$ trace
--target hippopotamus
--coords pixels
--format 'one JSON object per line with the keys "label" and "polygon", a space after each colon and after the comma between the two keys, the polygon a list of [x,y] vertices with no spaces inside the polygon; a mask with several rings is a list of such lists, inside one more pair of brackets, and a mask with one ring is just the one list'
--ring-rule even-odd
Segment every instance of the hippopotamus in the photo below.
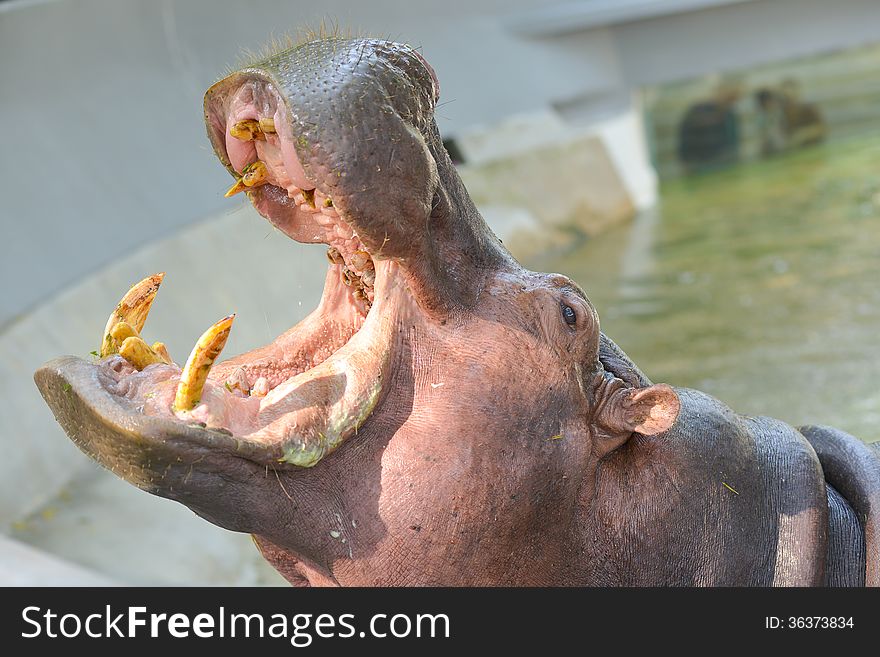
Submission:
{"label": "hippopotamus", "polygon": [[145,491],[180,502],[208,521],[232,531],[250,533],[263,556],[293,585],[731,586],[880,585],[880,457],[875,449],[838,429],[816,426],[795,428],[773,418],[741,416],[706,393],[651,381],[600,328],[599,316],[584,290],[565,275],[530,271],[516,261],[482,219],[444,148],[433,115],[440,91],[436,74],[416,48],[387,40],[325,36],[278,50],[235,71],[209,88],[203,101],[208,135],[217,157],[234,178],[228,194],[243,192],[261,215],[296,242],[326,244],[329,262],[321,303],[306,319],[263,347],[215,364],[234,320],[226,316],[206,331],[182,368],[160,344],[147,345],[139,335],[162,275],[151,276],[130,290],[110,316],[97,359],[57,358],[35,372],[36,383],[61,426],[82,451],[120,477]]}

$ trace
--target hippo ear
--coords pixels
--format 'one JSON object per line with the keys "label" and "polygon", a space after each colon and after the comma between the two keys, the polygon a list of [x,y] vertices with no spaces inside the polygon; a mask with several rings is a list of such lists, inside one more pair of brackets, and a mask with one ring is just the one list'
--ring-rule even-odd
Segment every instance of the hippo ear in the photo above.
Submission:
{"label": "hippo ear", "polygon": [[677,419],[680,409],[680,400],[673,388],[666,384],[656,384],[648,387],[636,388],[621,388],[612,393],[601,407],[595,421],[597,432],[597,439],[594,448],[602,456],[626,442],[633,433],[648,435],[660,434],[670,429]]}

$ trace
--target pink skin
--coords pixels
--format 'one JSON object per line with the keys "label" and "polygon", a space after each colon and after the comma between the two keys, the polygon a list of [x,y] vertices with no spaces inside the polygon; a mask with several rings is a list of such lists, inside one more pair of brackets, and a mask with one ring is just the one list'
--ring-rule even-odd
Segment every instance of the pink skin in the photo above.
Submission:
{"label": "pink skin", "polygon": [[[182,460],[173,454],[182,431],[196,438],[184,447],[200,472],[214,472],[214,453],[236,472],[231,477],[269,488],[257,506],[234,504],[235,510],[266,516],[251,529],[259,546],[281,571],[316,583],[404,583],[411,576],[389,571],[384,560],[408,542],[419,555],[434,550],[433,571],[419,574],[424,582],[453,582],[465,574],[476,582],[546,582],[551,564],[564,560],[560,548],[575,528],[563,518],[578,503],[578,470],[616,446],[639,425],[662,431],[675,416],[674,394],[656,386],[643,403],[628,390],[611,396],[594,418],[584,417],[585,381],[602,375],[583,371],[581,363],[595,364],[599,335],[596,313],[566,278],[527,273],[503,258],[494,263],[498,268],[474,271],[476,295],[468,313],[425,313],[447,286],[414,294],[415,270],[435,263],[412,239],[419,231],[401,232],[395,213],[405,207],[424,227],[434,207],[426,186],[391,184],[392,191],[422,190],[413,198],[378,193],[369,200],[389,198],[368,222],[353,208],[366,201],[327,181],[340,203],[328,203],[325,191],[309,180],[299,159],[284,104],[267,81],[248,80],[207,107],[208,120],[227,152],[217,152],[238,174],[258,159],[267,165],[267,182],[246,192],[258,211],[296,241],[328,244],[335,249],[328,272],[321,304],[309,317],[271,343],[215,366],[193,410],[174,410],[173,403],[181,372],[177,365],[153,365],[138,373],[116,356],[99,364],[101,386],[94,399],[103,409],[107,393],[153,433],[171,431],[172,440],[155,443],[140,462],[148,469],[160,466],[164,482],[171,471],[159,463],[169,457],[173,471]],[[236,140],[228,132],[237,121],[274,116],[277,133],[258,141]],[[404,142],[404,130],[392,151],[409,158],[430,157],[426,147]],[[532,525],[531,499],[549,499],[544,524]],[[102,445],[100,456],[114,467],[125,441]],[[491,516],[458,528],[468,509],[491,509]],[[515,545],[527,536],[527,549],[474,551],[474,545]],[[560,315],[561,300],[578,311],[577,327],[566,324]],[[391,171],[432,172],[427,160]],[[348,271],[371,279],[368,287],[351,287]],[[300,513],[292,540],[287,516]],[[524,380],[541,384],[531,393],[516,382]],[[383,235],[393,243],[392,257],[383,252]],[[372,253],[355,233],[354,225],[361,226]],[[207,506],[224,503],[211,491]],[[167,488],[185,495],[186,483]],[[432,227],[443,237],[441,215]],[[156,480],[135,475],[146,488]],[[283,552],[272,552],[278,540],[285,542]],[[313,190],[314,207],[302,192]],[[529,427],[525,433],[510,432],[510,427]],[[223,526],[240,526],[224,515]],[[453,261],[462,255],[454,248],[448,252]],[[531,377],[516,376],[524,366]]]}
{"label": "pink skin", "polygon": [[[271,85],[255,82],[251,82],[243,85],[230,100],[226,119],[225,142],[228,157],[234,170],[241,174],[247,166],[258,160],[263,162],[267,169],[267,184],[275,187],[272,193],[276,195],[283,189],[296,206],[296,212],[285,219],[284,223],[276,224],[278,228],[297,241],[328,244],[345,255],[365,250],[357,235],[340,217],[326,195],[308,180],[294,147],[285,104],[278,97]],[[230,129],[239,121],[261,119],[269,116],[274,119],[277,132],[265,134],[265,140],[246,141],[231,136]],[[313,205],[306,200],[302,190],[313,191]],[[359,276],[365,273],[363,269],[349,264],[349,269]],[[368,287],[365,292],[367,299],[372,302],[374,292]]]}
{"label": "pink skin", "polygon": [[[469,478],[483,483],[469,491],[468,508],[492,508],[507,524],[484,523],[481,543],[508,542],[528,531],[529,505],[519,501],[549,494],[554,500],[552,518],[576,503],[577,469],[631,433],[634,424],[624,418],[592,445],[581,413],[549,414],[536,425],[527,415],[533,404],[523,404],[522,391],[498,374],[509,363],[526,363],[532,372],[542,372],[540,407],[578,409],[583,391],[575,383],[582,375],[577,366],[560,368],[560,362],[589,362],[598,342],[598,323],[589,302],[567,291],[570,281],[501,271],[486,278],[476,314],[435,323],[415,309],[412,295],[402,293],[384,306],[381,290],[401,281],[391,260],[375,261],[377,298],[367,316],[340,282],[340,267],[331,267],[321,306],[302,324],[267,346],[217,366],[202,396],[202,403],[191,412],[177,413],[178,418],[225,428],[248,441],[275,440],[280,433],[317,423],[332,400],[325,386],[304,404],[302,387],[291,384],[301,373],[346,350],[383,313],[394,314],[393,330],[381,333],[398,356],[413,363],[397,369],[395,382],[386,386],[382,416],[365,429],[357,448],[340,458],[373,464],[380,460],[357,452],[375,450],[383,456],[378,516],[357,516],[360,530],[348,543],[323,546],[332,554],[341,551],[330,567],[338,582],[393,583],[369,574],[382,572],[380,555],[396,551],[401,537],[419,537],[409,528],[414,521],[433,524],[438,496],[444,508],[458,512],[454,483]],[[275,200],[292,197],[296,209],[275,214],[278,227],[298,241],[332,243],[349,263],[361,241],[335,212],[316,212],[285,184],[299,161],[283,131],[263,142],[226,141],[232,166],[238,172],[257,158],[266,163],[270,182],[251,196],[257,206],[269,194]],[[506,571],[525,574],[525,581],[537,583],[548,573],[535,562],[560,561],[558,533],[572,531],[563,522],[550,522],[556,529],[537,533],[533,547],[504,562]],[[154,386],[135,384],[127,395],[131,399],[153,395],[143,403],[146,414],[167,415],[178,373],[166,366],[156,366]],[[440,539],[450,572],[433,574],[441,581],[452,581],[471,550],[467,541],[457,540],[455,520],[448,527],[434,526],[444,536]],[[258,543],[280,570],[307,567],[309,582],[318,583],[324,573],[309,566],[310,555],[299,549],[272,557],[272,535],[258,537]],[[224,123],[227,129],[238,120],[260,117],[250,99],[261,94],[255,82],[236,92]],[[390,379],[381,366],[381,359],[363,350],[370,358],[353,370],[384,382]],[[575,333],[559,317],[559,294],[578,310],[579,326]],[[471,573],[497,572],[496,555],[481,552]],[[508,422],[519,416],[532,429],[527,436],[506,435]],[[334,536],[321,519],[308,526],[320,542]],[[510,459],[521,466],[514,476],[497,477],[499,465]],[[396,427],[389,443],[369,434],[382,431],[388,422]],[[338,477],[363,479],[365,474],[343,464]],[[472,436],[476,417],[480,425],[476,442],[450,440],[449,436]],[[607,412],[615,419],[628,398],[609,405]],[[637,419],[642,422],[662,400],[639,410]],[[359,497],[365,494],[343,480],[343,490]],[[511,494],[499,495],[496,486],[500,479]],[[544,486],[545,468],[557,475]],[[415,491],[432,491],[427,498],[414,499]],[[146,371],[135,377],[146,381],[151,377]],[[357,508],[354,500],[345,502],[346,508]],[[369,550],[363,540],[378,541]],[[364,556],[353,562],[351,550]],[[419,413],[405,414],[410,407],[420,409]],[[313,475],[299,472],[305,482]],[[316,189],[317,201],[325,197]]]}
{"label": "pink skin", "polygon": [[[287,119],[286,108],[270,86],[258,87],[257,83],[253,82],[242,86],[231,101],[226,123],[226,147],[229,159],[234,169],[240,174],[246,166],[259,159],[267,164],[270,184],[287,189],[290,198],[294,198],[304,190],[314,189],[315,185],[309,182],[296,154]],[[272,117],[278,132],[274,134],[266,134],[266,141],[243,141],[231,136],[230,127],[243,120],[255,120]],[[268,97],[266,111],[258,108],[257,95]]]}

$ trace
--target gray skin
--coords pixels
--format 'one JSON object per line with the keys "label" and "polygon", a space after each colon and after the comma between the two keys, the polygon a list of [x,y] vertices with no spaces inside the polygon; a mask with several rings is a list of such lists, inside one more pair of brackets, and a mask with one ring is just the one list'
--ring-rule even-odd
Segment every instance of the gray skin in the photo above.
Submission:
{"label": "gray skin", "polygon": [[[95,460],[143,490],[181,502],[215,525],[253,534],[262,553],[295,585],[876,585],[880,582],[880,458],[875,450],[836,429],[813,427],[798,430],[775,419],[740,416],[703,392],[653,384],[599,328],[598,315],[580,288],[564,276],[527,271],[512,258],[480,217],[442,145],[432,113],[440,90],[432,70],[411,47],[382,41],[333,39],[311,41],[248,67],[213,86],[206,97],[207,131],[222,162],[232,171],[223,143],[225,102],[243,80],[269,82],[284,98],[298,158],[308,178],[328,196],[377,263],[393,263],[394,291],[373,304],[394,319],[388,336],[391,363],[382,372],[381,397],[359,430],[309,468],[278,461],[279,450],[218,429],[149,414],[121,392],[117,361],[93,363],[71,357],[54,360],[36,372],[36,384],[71,439]],[[281,189],[266,185],[250,192],[251,201],[263,215],[298,241],[313,241]]]}

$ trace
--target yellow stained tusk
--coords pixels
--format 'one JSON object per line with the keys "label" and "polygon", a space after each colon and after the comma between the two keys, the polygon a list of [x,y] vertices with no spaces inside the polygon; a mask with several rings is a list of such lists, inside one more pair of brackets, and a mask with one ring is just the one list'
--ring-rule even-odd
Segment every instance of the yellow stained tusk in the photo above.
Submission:
{"label": "yellow stained tusk", "polygon": [[258,186],[267,182],[268,174],[268,170],[264,162],[258,160],[244,168],[241,181],[245,186],[250,187]]}
{"label": "yellow stained tusk", "polygon": [[139,371],[152,364],[165,362],[159,354],[157,353],[138,336],[132,336],[125,339],[119,348],[119,354],[128,361]]}
{"label": "yellow stained tusk", "polygon": [[302,194],[305,200],[312,208],[316,208],[315,199],[315,189],[309,190],[302,190]]}
{"label": "yellow stained tusk", "polygon": [[259,121],[252,119],[246,119],[235,123],[229,130],[230,135],[235,138],[243,141],[266,140]]}
{"label": "yellow stained tusk", "polygon": [[269,117],[259,119],[259,127],[264,133],[271,134],[275,134],[276,130],[275,126],[274,119]]}
{"label": "yellow stained tusk", "polygon": [[110,316],[105,327],[99,354],[102,358],[118,352],[120,343],[115,340],[112,334],[113,329],[121,322],[128,324],[135,336],[142,330],[148,315],[152,303],[164,277],[164,272],[155,274],[144,279],[129,289]]}
{"label": "yellow stained tusk", "polygon": [[238,193],[247,189],[248,187],[244,183],[242,178],[238,178],[232,186],[228,188],[224,195],[226,198],[233,196]]}
{"label": "yellow stained tusk", "polygon": [[203,388],[215,359],[219,356],[227,341],[235,315],[234,313],[222,319],[210,327],[197,341],[183,369],[173,405],[174,411],[187,411],[193,409],[199,402]]}

